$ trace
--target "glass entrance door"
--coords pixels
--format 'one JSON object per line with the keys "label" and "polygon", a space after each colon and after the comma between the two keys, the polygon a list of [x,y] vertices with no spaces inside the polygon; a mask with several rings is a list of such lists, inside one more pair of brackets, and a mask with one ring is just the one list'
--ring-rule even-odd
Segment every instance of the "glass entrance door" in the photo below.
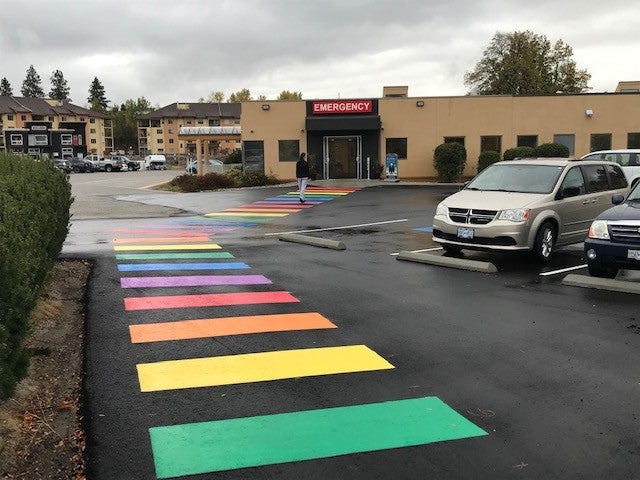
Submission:
{"label": "glass entrance door", "polygon": [[361,178],[362,141],[361,136],[328,136],[323,138],[323,178],[328,179],[332,178],[336,179],[343,178]]}

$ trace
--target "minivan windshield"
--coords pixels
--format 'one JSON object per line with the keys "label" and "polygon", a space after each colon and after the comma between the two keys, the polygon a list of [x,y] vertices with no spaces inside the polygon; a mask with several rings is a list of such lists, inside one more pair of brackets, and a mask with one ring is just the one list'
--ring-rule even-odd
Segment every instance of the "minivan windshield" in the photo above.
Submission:
{"label": "minivan windshield", "polygon": [[545,194],[552,192],[565,166],[517,164],[494,164],[484,170],[473,180],[466,186],[466,190],[493,191]]}
{"label": "minivan windshield", "polygon": [[627,201],[640,201],[640,182],[637,182],[635,186],[631,191],[627,198]]}

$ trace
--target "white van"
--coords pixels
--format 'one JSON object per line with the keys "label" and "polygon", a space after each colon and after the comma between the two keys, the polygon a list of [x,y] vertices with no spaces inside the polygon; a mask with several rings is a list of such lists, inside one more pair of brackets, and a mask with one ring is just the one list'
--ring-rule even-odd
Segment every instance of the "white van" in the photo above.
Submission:
{"label": "white van", "polygon": [[608,150],[594,151],[580,158],[585,159],[593,160],[597,159],[615,162],[621,166],[629,184],[633,187],[640,179],[640,149],[619,149],[615,150]]}
{"label": "white van", "polygon": [[166,170],[166,159],[165,155],[159,154],[154,154],[145,156],[145,170]]}

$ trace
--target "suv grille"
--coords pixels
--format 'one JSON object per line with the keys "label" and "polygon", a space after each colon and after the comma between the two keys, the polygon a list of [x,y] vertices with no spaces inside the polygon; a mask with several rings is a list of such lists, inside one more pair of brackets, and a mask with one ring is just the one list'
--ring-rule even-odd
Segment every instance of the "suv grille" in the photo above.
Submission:
{"label": "suv grille", "polygon": [[495,217],[498,211],[489,210],[471,209],[449,208],[449,217],[452,222],[466,224],[484,225],[490,223]]}
{"label": "suv grille", "polygon": [[629,243],[640,244],[640,225],[636,224],[635,225],[627,224],[609,224],[610,233],[612,240],[620,242]]}

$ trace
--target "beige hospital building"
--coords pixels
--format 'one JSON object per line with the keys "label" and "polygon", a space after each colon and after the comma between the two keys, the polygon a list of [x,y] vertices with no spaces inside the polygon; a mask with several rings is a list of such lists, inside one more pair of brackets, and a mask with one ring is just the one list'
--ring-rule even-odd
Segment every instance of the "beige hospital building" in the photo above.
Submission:
{"label": "beige hospital building", "polygon": [[501,152],[520,145],[533,147],[545,143],[559,143],[567,146],[571,156],[581,156],[596,150],[616,148],[640,148],[640,82],[619,82],[616,92],[527,96],[500,95],[496,96],[410,97],[407,86],[384,87],[381,98],[303,100],[299,101],[254,101],[238,103],[175,103],[139,117],[139,153],[186,154],[203,160],[219,153],[242,147],[244,169],[272,174],[281,179],[293,179],[299,154],[304,151],[319,179],[367,179],[372,164],[384,164],[387,154],[398,154],[398,179],[433,179],[438,176],[432,162],[435,148],[444,142],[459,142],[465,146],[467,154],[466,178],[476,174],[479,153],[488,150]]}

